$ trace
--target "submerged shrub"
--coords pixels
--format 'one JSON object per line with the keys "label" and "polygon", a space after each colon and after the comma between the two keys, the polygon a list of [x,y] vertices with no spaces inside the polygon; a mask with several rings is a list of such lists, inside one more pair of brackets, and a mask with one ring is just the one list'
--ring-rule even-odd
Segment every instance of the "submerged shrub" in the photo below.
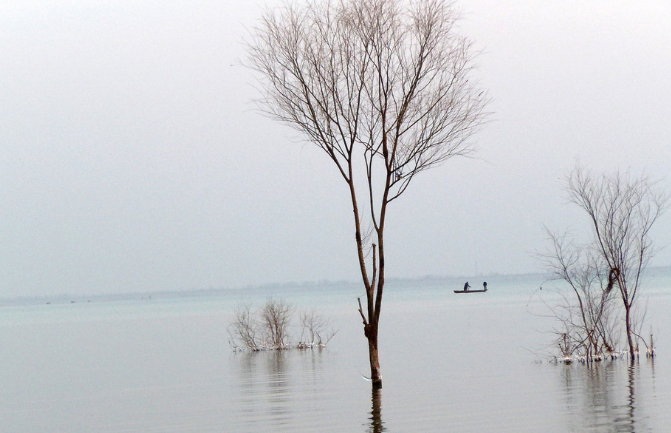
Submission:
{"label": "submerged shrub", "polygon": [[310,348],[316,346],[321,347],[327,344],[330,339],[337,333],[332,327],[332,323],[330,319],[325,318],[317,313],[313,310],[309,312],[303,312],[301,315],[301,338],[298,344],[298,348]]}
{"label": "submerged shrub", "polygon": [[229,339],[229,343],[235,348],[243,347],[250,350],[260,350],[262,343],[258,336],[260,327],[251,313],[251,307],[248,305],[241,306],[235,311],[234,322],[230,324],[228,330],[230,338]]}
{"label": "submerged shrub", "polygon": [[307,312],[302,312],[300,316],[301,336],[297,343],[291,343],[290,326],[295,308],[283,300],[276,300],[269,298],[261,309],[254,314],[250,305],[242,305],[237,308],[234,315],[234,321],[228,326],[229,343],[235,351],[279,350],[292,348],[307,349],[318,347],[324,347],[337,331],[333,330],[331,321],[313,311]]}

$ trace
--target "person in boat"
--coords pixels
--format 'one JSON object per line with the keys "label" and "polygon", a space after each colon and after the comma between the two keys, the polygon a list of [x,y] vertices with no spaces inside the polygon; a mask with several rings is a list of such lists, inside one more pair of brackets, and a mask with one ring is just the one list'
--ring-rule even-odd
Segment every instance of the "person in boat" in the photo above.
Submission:
{"label": "person in boat", "polygon": [[471,287],[467,281],[464,286],[463,292],[464,291],[469,291],[467,290]]}
{"label": "person in boat", "polygon": [[483,287],[486,292],[487,289],[487,282],[483,282]]}

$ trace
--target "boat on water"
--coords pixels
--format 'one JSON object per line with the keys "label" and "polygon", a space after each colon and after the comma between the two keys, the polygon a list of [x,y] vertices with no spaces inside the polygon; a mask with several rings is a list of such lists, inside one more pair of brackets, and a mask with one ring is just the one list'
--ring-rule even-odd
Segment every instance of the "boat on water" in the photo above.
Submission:
{"label": "boat on water", "polygon": [[479,293],[486,292],[487,290],[487,282],[483,282],[483,289],[475,290],[469,290],[471,287],[467,281],[464,286],[463,290],[454,290],[454,293]]}

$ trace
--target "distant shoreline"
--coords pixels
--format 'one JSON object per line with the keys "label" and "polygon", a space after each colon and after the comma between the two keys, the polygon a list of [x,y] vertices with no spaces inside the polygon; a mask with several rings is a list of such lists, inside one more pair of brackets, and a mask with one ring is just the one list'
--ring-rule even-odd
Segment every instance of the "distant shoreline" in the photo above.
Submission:
{"label": "distant shoreline", "polygon": [[[149,301],[153,299],[208,296],[214,294],[237,293],[244,291],[257,292],[261,295],[274,290],[291,288],[304,289],[315,287],[358,286],[361,282],[354,280],[319,280],[313,281],[273,283],[224,288],[201,288],[144,292],[128,292],[97,294],[66,294],[5,297],[0,297],[0,306],[48,304],[70,304],[96,302],[109,302],[131,300],[144,300]],[[418,284],[428,284],[443,282],[449,285],[463,283],[468,281],[512,279],[537,276],[545,280],[550,279],[551,275],[545,272],[530,272],[515,274],[504,274],[494,273],[475,275],[447,276],[432,275],[408,278],[387,278],[387,288],[411,283]],[[660,271],[671,274],[671,266],[653,266],[645,269],[645,275]]]}

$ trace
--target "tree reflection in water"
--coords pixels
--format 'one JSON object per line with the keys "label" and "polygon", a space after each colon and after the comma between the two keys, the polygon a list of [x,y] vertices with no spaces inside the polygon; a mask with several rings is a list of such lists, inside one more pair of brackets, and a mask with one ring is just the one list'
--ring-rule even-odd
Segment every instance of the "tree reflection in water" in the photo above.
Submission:
{"label": "tree reflection in water", "polygon": [[285,352],[279,349],[278,351],[237,353],[233,355],[239,368],[237,378],[241,398],[236,402],[243,428],[257,429],[259,425],[269,424],[274,426],[285,425],[291,421],[294,409],[291,405],[295,402],[292,397],[293,388]]}
{"label": "tree reflection in water", "polygon": [[[639,362],[630,362],[628,369],[628,381],[627,385],[628,391],[628,399],[627,416],[624,417],[621,424],[624,428],[618,431],[628,432],[635,433],[635,415],[634,411],[635,407],[635,392],[634,388],[635,376],[635,369]],[[619,425],[621,423],[616,423]]]}
{"label": "tree reflection in water", "polygon": [[[570,365],[564,366],[563,375],[565,386],[566,405],[570,431],[579,431],[625,433],[652,431],[644,425],[645,417],[639,413],[641,409],[636,397],[636,387],[641,371],[641,367],[638,361],[632,363],[622,360],[588,365]],[[654,362],[652,366],[652,384],[654,388]]]}
{"label": "tree reflection in water", "polygon": [[368,431],[370,433],[377,433],[384,432],[385,430],[381,415],[381,397],[382,389],[378,388],[378,389],[372,388],[372,395],[371,399],[372,403],[371,415],[369,419],[370,421],[370,425]]}

